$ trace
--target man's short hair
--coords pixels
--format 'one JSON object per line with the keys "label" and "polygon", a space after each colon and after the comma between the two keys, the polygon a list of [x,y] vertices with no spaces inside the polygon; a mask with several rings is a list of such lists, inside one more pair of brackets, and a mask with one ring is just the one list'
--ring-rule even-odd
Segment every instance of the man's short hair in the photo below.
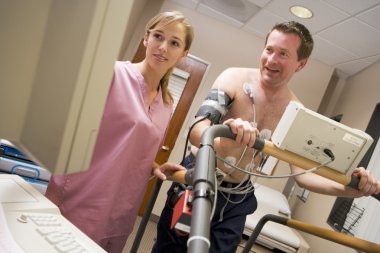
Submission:
{"label": "man's short hair", "polygon": [[272,31],[275,30],[279,31],[284,33],[293,34],[299,37],[301,41],[301,43],[298,49],[297,48],[298,61],[303,60],[301,59],[306,59],[310,56],[313,49],[314,42],[312,36],[307,28],[302,24],[295,21],[288,21],[290,22],[277,23],[267,35],[266,37],[265,44],[266,45],[269,36]]}

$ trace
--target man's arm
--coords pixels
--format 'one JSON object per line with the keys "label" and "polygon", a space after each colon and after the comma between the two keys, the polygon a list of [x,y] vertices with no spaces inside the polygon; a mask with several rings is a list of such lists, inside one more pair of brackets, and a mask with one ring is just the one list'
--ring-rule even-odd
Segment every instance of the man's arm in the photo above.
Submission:
{"label": "man's arm", "polygon": [[[355,198],[365,196],[369,196],[373,194],[378,194],[380,191],[380,182],[373,177],[368,170],[366,170],[363,168],[357,168],[353,174],[360,178],[359,185],[358,189],[354,189],[318,175],[313,173],[309,173],[294,177],[297,183],[301,187],[317,193],[334,196],[343,197],[350,197]],[[298,173],[304,171],[303,169],[293,165],[290,165],[292,173]]]}
{"label": "man's arm", "polygon": [[[249,123],[238,118],[236,119],[230,119],[224,118],[225,114],[222,114],[220,120],[217,122],[212,122],[208,119],[205,119],[194,126],[190,134],[190,142],[195,146],[199,147],[201,137],[203,133],[212,123],[214,124],[221,123],[229,125],[233,133],[236,134],[236,142],[241,145],[251,144],[252,146],[258,133],[257,129],[252,127]],[[244,81],[244,77],[246,74],[247,69],[237,68],[228,68],[218,76],[213,85],[208,96],[212,93],[218,92],[218,96],[221,96],[223,101],[214,102],[216,107],[223,107],[226,111],[236,96],[237,89],[241,88],[241,85]],[[221,145],[232,145],[232,141],[228,140],[221,140],[217,137],[214,147]],[[203,114],[197,115],[196,121],[205,116],[205,110],[203,110]],[[202,104],[201,108],[205,105]],[[223,144],[219,143],[223,141]],[[213,110],[214,108],[209,109]]]}

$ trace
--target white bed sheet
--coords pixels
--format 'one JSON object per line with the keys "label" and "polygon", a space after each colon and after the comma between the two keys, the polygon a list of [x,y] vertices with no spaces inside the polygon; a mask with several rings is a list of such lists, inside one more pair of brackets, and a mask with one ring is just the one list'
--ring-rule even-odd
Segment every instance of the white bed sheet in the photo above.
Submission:
{"label": "white bed sheet", "polygon": [[[263,185],[255,183],[255,193],[258,203],[258,209],[252,214],[247,216],[245,227],[244,234],[249,236],[254,229],[261,218],[262,217],[267,214],[272,214],[290,218],[291,216],[291,211],[286,197],[280,192]],[[297,234],[290,228],[286,226],[273,222],[268,221],[264,226],[260,233],[260,235],[257,240],[258,243],[270,248],[276,248],[286,252],[297,252],[297,250],[301,245],[301,241]]]}

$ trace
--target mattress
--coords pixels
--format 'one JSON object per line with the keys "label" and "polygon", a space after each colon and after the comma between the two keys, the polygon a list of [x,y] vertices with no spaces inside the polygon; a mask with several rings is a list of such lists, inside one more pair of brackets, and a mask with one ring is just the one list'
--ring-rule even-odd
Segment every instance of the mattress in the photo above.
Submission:
{"label": "mattress", "polygon": [[[262,217],[267,214],[273,214],[289,218],[291,217],[291,213],[287,199],[282,193],[271,188],[260,184],[255,183],[255,193],[258,204],[257,210],[252,214],[247,216],[244,232],[243,233],[249,237],[261,218]],[[295,231],[288,227],[274,222],[268,221],[264,226],[260,233],[260,234],[255,243],[257,243],[271,249],[278,249],[285,252],[297,252],[301,245],[301,240],[299,236]]]}

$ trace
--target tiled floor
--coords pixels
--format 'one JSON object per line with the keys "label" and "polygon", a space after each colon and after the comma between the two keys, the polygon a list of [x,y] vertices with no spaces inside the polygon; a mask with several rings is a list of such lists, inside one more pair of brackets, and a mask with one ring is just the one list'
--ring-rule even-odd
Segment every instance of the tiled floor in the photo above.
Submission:
{"label": "tiled floor", "polygon": [[[145,229],[145,232],[140,242],[140,244],[138,248],[138,253],[150,253],[153,245],[154,244],[154,240],[156,236],[156,223],[152,221],[149,221]],[[135,224],[134,229],[131,235],[130,235],[125,248],[124,249],[123,253],[129,253],[131,249],[136,236],[137,231],[142,217],[138,217]]]}

